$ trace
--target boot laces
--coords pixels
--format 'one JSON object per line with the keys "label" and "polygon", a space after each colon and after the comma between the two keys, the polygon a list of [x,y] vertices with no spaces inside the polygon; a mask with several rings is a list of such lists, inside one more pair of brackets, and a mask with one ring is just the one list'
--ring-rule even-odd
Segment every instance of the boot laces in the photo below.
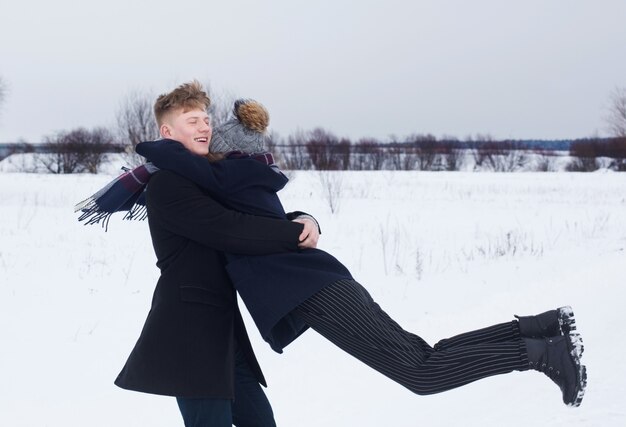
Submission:
{"label": "boot laces", "polygon": [[560,371],[557,369],[555,369],[551,366],[549,366],[545,363],[540,364],[539,362],[534,362],[534,364],[531,360],[531,362],[529,362],[530,367],[538,371],[542,372],[546,375],[553,380],[556,380],[560,375]]}

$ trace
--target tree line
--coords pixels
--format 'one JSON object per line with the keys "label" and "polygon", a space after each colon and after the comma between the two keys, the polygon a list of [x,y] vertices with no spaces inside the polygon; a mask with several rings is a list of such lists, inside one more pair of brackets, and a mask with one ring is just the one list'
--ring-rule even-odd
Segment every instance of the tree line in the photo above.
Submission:
{"label": "tree line", "polygon": [[[503,172],[526,170],[546,171],[555,170],[555,163],[563,154],[551,148],[523,141],[495,139],[488,135],[478,135],[460,140],[454,137],[436,137],[431,134],[414,134],[404,138],[393,138],[389,141],[381,141],[374,138],[363,138],[356,141],[338,137],[323,127],[309,131],[300,131],[286,137],[274,133],[268,134],[268,150],[274,152],[280,166],[289,170],[406,170],[439,171],[480,170]],[[34,145],[25,142],[12,146],[10,154],[20,152],[33,152],[36,165],[30,165],[32,171],[55,173],[95,173],[110,153],[120,153],[129,167],[137,166],[144,160],[133,151],[138,142],[157,139],[159,135],[152,111],[154,95],[147,92],[134,91],[122,100],[116,115],[116,127],[110,130],[100,127],[90,129],[82,128],[59,132],[45,138],[43,144]],[[594,171],[604,166],[619,171],[626,171],[626,89],[618,88],[612,93],[610,114],[606,119],[614,138],[585,138],[572,141],[569,145],[569,161],[564,169],[570,171]],[[214,127],[229,119],[234,96],[215,96],[207,85],[213,102],[209,111]],[[5,92],[0,79],[0,104]]]}
{"label": "tree line", "polygon": [[[321,127],[309,132],[301,132],[283,139],[274,133],[268,141],[268,150],[273,152],[280,167],[289,170],[393,170],[446,171],[475,170],[499,172],[511,172],[524,170],[545,171],[557,170],[556,162],[569,154],[569,160],[564,169],[568,171],[589,172],[605,167],[618,171],[626,171],[626,137],[604,138],[587,138],[572,141],[567,153],[544,148],[534,148],[522,141],[498,140],[483,136],[460,140],[452,138],[440,138],[427,134],[416,134],[399,141],[382,142],[373,138],[362,139],[354,142],[346,138],[339,138]],[[45,172],[57,174],[78,173],[96,173],[110,153],[120,153],[128,167],[138,165],[144,160],[134,153],[134,144],[123,142],[110,130],[99,127],[91,129],[78,128],[46,138],[43,144],[22,143],[13,145],[7,155],[18,153],[33,153],[35,164],[30,166],[33,172]],[[133,134],[136,142],[155,138],[145,138],[138,134]]]}
{"label": "tree line", "polygon": [[[409,136],[401,141],[381,142],[375,139],[363,139],[353,142],[346,138],[338,138],[321,127],[312,131],[273,141],[272,149],[282,166],[290,170],[405,170],[438,171],[477,170],[501,172],[512,172],[522,170],[546,171],[555,170],[557,159],[564,154],[548,148],[536,148],[523,141],[507,140],[498,140],[485,135],[459,140],[455,138],[438,138],[429,134],[418,134]],[[626,170],[626,137],[612,138],[591,138],[576,140],[571,143],[568,154],[572,159],[565,169],[571,171],[591,171],[599,169],[602,165],[600,158],[607,157],[606,167],[621,171]]]}

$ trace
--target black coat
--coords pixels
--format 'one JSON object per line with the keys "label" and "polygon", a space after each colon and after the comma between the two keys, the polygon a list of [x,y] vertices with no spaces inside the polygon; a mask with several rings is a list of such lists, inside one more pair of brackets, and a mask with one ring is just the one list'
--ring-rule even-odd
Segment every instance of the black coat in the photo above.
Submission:
{"label": "black coat", "polygon": [[153,176],[149,183],[146,196],[149,225],[161,275],[154,292],[151,308],[140,336],[124,367],[114,383],[120,387],[143,392],[184,397],[233,398],[234,354],[235,340],[242,349],[259,382],[266,385],[252,349],[237,304],[236,295],[225,269],[224,251],[254,255],[296,251],[302,224],[286,221],[251,216],[228,210],[212,199],[194,183],[170,171],[160,171]]}
{"label": "black coat", "polygon": [[[227,255],[228,263],[226,268],[237,290],[241,296],[263,337],[278,353],[308,328],[300,319],[290,315],[294,308],[325,287],[339,280],[353,278],[347,268],[331,255],[319,249],[305,249],[301,251],[259,256],[248,256],[232,249]],[[275,168],[252,158],[233,158],[211,164],[204,158],[193,154],[176,141],[160,140],[138,144],[137,152],[151,160],[158,167],[176,171],[204,187],[219,202],[233,209],[246,213],[286,220],[286,215],[277,193],[289,180]]]}

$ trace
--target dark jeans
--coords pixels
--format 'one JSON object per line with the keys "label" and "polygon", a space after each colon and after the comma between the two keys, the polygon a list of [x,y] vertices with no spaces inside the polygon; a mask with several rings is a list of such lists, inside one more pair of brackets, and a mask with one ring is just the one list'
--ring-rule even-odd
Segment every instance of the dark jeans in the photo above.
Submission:
{"label": "dark jeans", "polygon": [[271,406],[260,385],[248,365],[242,352],[237,349],[235,359],[235,400],[225,399],[197,398],[176,398],[186,427],[231,427],[233,424],[238,427],[276,427]]}

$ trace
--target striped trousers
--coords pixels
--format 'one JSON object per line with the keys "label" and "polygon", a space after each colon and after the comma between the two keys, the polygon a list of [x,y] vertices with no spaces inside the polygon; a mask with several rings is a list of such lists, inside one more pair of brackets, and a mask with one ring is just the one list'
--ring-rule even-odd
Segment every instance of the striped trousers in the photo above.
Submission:
{"label": "striped trousers", "polygon": [[528,369],[528,361],[524,343],[520,337],[518,322],[513,321],[462,334],[439,341],[433,348],[417,335],[405,331],[374,302],[365,288],[354,280],[341,280],[325,288],[297,307],[292,314],[299,317],[314,330],[345,351],[384,375],[419,395],[434,394],[461,386],[485,377]]}

